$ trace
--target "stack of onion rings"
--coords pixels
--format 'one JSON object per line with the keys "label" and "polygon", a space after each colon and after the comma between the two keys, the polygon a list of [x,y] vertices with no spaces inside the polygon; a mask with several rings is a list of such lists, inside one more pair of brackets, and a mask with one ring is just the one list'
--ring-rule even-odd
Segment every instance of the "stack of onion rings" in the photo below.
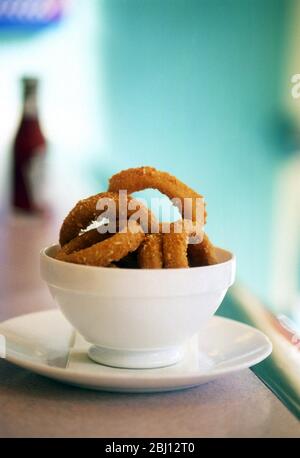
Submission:
{"label": "stack of onion rings", "polygon": [[[90,197],[78,202],[65,219],[60,230],[59,240],[61,247],[56,256],[58,260],[68,262],[93,266],[110,267],[151,269],[170,268],[183,268],[203,266],[217,263],[215,250],[207,235],[203,233],[203,227],[206,221],[206,213],[202,196],[168,173],[158,171],[151,167],[142,167],[123,171],[110,178],[108,191]],[[182,219],[174,223],[158,223],[151,211],[129,194],[147,188],[156,189],[169,197],[182,213]],[[90,230],[89,226],[96,221],[101,224],[104,219],[109,221],[116,216],[110,209],[111,202],[118,215],[115,224],[115,232],[100,231],[98,227]],[[186,215],[184,211],[185,199],[189,199],[191,203],[190,218],[186,219]],[[121,202],[120,191],[126,191],[125,202]],[[202,213],[197,211],[199,201],[202,202]],[[138,210],[139,216],[138,221],[132,219]],[[107,204],[99,206],[99,202],[104,200]]]}

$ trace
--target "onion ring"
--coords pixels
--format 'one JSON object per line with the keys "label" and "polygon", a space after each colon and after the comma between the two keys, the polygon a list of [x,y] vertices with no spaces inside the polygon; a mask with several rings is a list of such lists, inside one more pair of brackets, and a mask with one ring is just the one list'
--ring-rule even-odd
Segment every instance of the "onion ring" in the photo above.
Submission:
{"label": "onion ring", "polygon": [[198,244],[198,243],[202,242],[204,234],[203,230],[203,226],[197,222],[192,221],[187,219],[181,219],[174,222],[163,222],[159,224],[160,233],[180,233],[184,232],[188,235],[189,239],[189,243],[194,243]]}
{"label": "onion ring", "polygon": [[163,257],[162,238],[162,234],[148,234],[143,242],[140,246],[138,250],[138,266],[143,269],[154,269],[163,267]]}
{"label": "onion ring", "polygon": [[217,264],[218,262],[215,251],[215,248],[211,242],[206,234],[204,234],[202,242],[197,244],[190,244],[188,247],[188,251],[189,265],[192,267],[197,267]]}
{"label": "onion ring", "polygon": [[189,267],[188,259],[187,255],[188,241],[188,236],[185,232],[179,233],[173,233],[163,234],[163,245],[164,267],[167,268],[185,268]]}
{"label": "onion ring", "polygon": [[56,259],[60,259],[62,257],[66,254],[70,254],[74,252],[78,251],[93,245],[107,238],[112,235],[108,233],[102,234],[96,228],[87,231],[82,234],[77,236],[69,242],[64,245],[58,252],[56,255]]}
{"label": "onion ring", "polygon": [[141,227],[138,223],[132,221],[127,224],[126,232],[124,229],[105,240],[97,243],[89,247],[70,254],[62,254],[60,260],[73,263],[94,266],[100,266],[105,267],[124,258],[129,253],[138,249],[143,240],[145,235]]}
{"label": "onion ring", "polygon": [[[62,247],[73,239],[84,229],[105,211],[105,209],[99,209],[98,204],[101,199],[105,199],[110,200],[114,203],[117,214],[121,213],[124,209],[121,208],[118,193],[110,192],[103,192],[80,201],[76,205],[69,213],[65,219],[60,230],[59,241]],[[128,204],[130,203],[132,208],[136,202],[136,205],[142,212],[147,222],[147,228],[143,227],[143,230],[147,232],[149,227],[154,227],[158,224],[155,217],[150,210],[145,207],[137,200],[130,196],[126,196],[127,200],[126,201],[127,206],[126,208],[128,217],[132,216],[137,211],[137,207],[133,210],[128,210]]]}
{"label": "onion ring", "polygon": [[[200,198],[203,202],[203,196],[197,193],[175,177],[165,172],[159,171],[151,167],[141,167],[139,168],[131,168],[120,172],[111,177],[109,181],[109,192],[117,192],[121,190],[125,190],[129,193],[140,191],[149,188],[156,189],[167,196],[171,199],[178,199],[179,203],[173,202],[179,209],[182,214],[185,203],[184,199],[192,199],[192,220],[194,221],[199,220],[199,215],[197,215],[197,205]],[[203,223],[204,225],[206,218],[206,212],[204,207]]]}
{"label": "onion ring", "polygon": [[[169,224],[169,233],[163,232],[163,246],[164,268],[185,268],[189,267],[188,254],[188,247],[189,241],[192,237],[194,242],[202,242],[203,236],[203,230],[199,231],[198,225],[189,220],[182,219]],[[168,223],[161,223],[161,229],[165,230],[168,226],[166,226]]]}

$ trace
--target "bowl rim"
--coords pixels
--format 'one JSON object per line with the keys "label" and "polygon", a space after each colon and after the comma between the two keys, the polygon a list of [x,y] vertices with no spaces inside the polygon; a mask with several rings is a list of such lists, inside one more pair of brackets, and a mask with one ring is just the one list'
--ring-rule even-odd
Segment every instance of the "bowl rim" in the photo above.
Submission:
{"label": "bowl rim", "polygon": [[84,270],[86,272],[90,270],[94,272],[105,271],[109,271],[113,276],[116,272],[118,276],[122,272],[127,273],[131,272],[145,274],[149,272],[160,272],[160,274],[164,275],[164,273],[175,272],[191,272],[209,270],[219,269],[221,266],[225,266],[236,262],[236,255],[232,252],[226,249],[216,246],[215,247],[216,251],[222,252],[230,256],[228,260],[211,265],[186,268],[152,269],[128,268],[113,269],[115,268],[99,266],[92,266],[80,264],[72,263],[56,259],[49,255],[48,251],[55,248],[59,248],[60,244],[54,243],[50,245],[45,247],[40,250],[40,257],[55,265],[63,266],[68,269]]}
{"label": "bowl rim", "polygon": [[235,279],[236,263],[234,254],[221,248],[216,248],[229,259],[216,265],[189,268],[155,269],[131,269],[127,268],[117,269],[106,267],[89,266],[66,262],[55,259],[48,254],[50,250],[59,248],[58,243],[40,250],[40,270],[42,278],[52,290],[62,290],[74,293],[78,292],[105,297],[152,297],[191,296],[209,292],[227,290],[233,283]]}

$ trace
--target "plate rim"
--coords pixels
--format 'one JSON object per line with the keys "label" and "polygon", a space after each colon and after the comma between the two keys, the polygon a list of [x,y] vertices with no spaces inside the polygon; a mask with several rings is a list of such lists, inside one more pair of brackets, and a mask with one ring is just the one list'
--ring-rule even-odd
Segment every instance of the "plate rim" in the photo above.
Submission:
{"label": "plate rim", "polygon": [[[22,368],[29,370],[40,375],[64,382],[76,385],[83,385],[102,388],[137,389],[158,388],[165,389],[167,384],[170,388],[196,386],[203,383],[202,379],[212,380],[224,375],[236,372],[252,367],[267,358],[272,352],[272,344],[269,338],[261,331],[254,327],[239,321],[216,315],[210,319],[233,324],[246,329],[250,329],[259,335],[265,342],[265,350],[260,352],[256,357],[246,361],[222,368],[203,373],[195,372],[171,374],[164,375],[160,373],[156,375],[154,369],[151,375],[146,377],[136,375],[145,373],[146,370],[136,369],[124,369],[123,374],[119,368],[117,374],[112,367],[110,371],[93,374],[83,372],[81,373],[75,370],[46,365],[41,362],[37,362],[24,358],[19,358],[15,356],[9,356],[3,359]],[[0,334],[4,325],[23,318],[42,314],[46,315],[50,313],[62,314],[58,307],[49,309],[19,315],[4,321],[0,322]],[[135,372],[135,378],[128,374]]]}

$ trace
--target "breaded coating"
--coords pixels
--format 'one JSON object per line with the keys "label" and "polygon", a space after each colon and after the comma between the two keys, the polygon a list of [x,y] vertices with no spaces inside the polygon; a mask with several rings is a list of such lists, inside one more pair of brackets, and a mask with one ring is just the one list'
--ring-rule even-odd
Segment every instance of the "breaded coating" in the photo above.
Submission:
{"label": "breaded coating", "polygon": [[163,234],[163,244],[164,268],[185,268],[189,267],[187,255],[188,235],[184,232],[180,233],[175,233]]}
{"label": "breaded coating", "polygon": [[162,238],[162,234],[147,234],[143,242],[140,246],[138,250],[138,266],[143,269],[155,269],[163,267],[163,259]]}
{"label": "breaded coating", "polygon": [[[119,194],[112,192],[104,192],[90,197],[86,199],[79,201],[69,213],[65,219],[60,230],[59,241],[62,247],[77,236],[81,231],[85,229],[103,213],[106,209],[100,210],[97,205],[102,198],[111,200],[114,202],[117,214],[112,215],[112,217],[118,217],[120,208],[119,203]],[[158,224],[156,219],[150,210],[148,209],[140,202],[128,195],[126,204],[127,204],[127,209],[128,217],[132,216],[139,207],[141,209],[141,213],[145,215],[145,219],[147,222],[147,227],[143,227],[144,231],[148,232],[148,227],[152,227]],[[128,210],[128,204],[131,203],[133,210]],[[137,203],[137,206],[132,204]],[[122,212],[125,209],[121,209]]]}
{"label": "breaded coating", "polygon": [[159,225],[160,233],[178,233],[185,232],[189,238],[193,238],[195,240],[202,241],[204,232],[202,224],[200,223],[185,219],[181,219],[174,222],[161,222]]}
{"label": "breaded coating", "polygon": [[74,252],[78,251],[91,246],[98,242],[102,241],[111,236],[112,235],[108,233],[100,234],[96,228],[87,231],[76,237],[62,247],[56,255],[56,259],[58,259],[65,254],[70,254]]}
{"label": "breaded coating", "polygon": [[69,254],[65,254],[60,257],[60,260],[73,263],[94,266],[100,266],[105,267],[124,258],[129,253],[138,249],[138,248],[144,239],[145,235],[141,228],[141,226],[134,222],[132,222],[128,225],[127,232],[120,232],[113,235],[109,238],[79,251]]}
{"label": "breaded coating", "polygon": [[217,264],[218,263],[214,247],[205,233],[202,242],[197,244],[190,244],[188,247],[188,253],[189,265],[192,267],[197,267]]}
{"label": "breaded coating", "polygon": [[[201,195],[170,174],[145,166],[121,171],[110,178],[108,191],[91,196],[78,202],[64,220],[60,230],[59,240],[61,247],[56,256],[58,260],[73,263],[114,268],[137,269],[185,268],[211,265],[217,263],[216,251],[209,239],[204,233],[204,225],[206,221],[206,213],[205,204]],[[155,189],[168,196],[179,210],[183,219],[173,222],[159,222],[152,213],[143,203],[132,197],[130,193],[141,191],[148,188]],[[107,233],[102,234],[98,228],[88,230],[89,226],[95,221],[109,224]]]}
{"label": "breaded coating", "polygon": [[[178,204],[177,206],[181,212],[184,207],[184,198],[192,198],[192,219],[196,221],[196,209],[197,199],[202,199],[202,196],[175,177],[165,172],[159,171],[152,167],[146,167],[132,168],[120,172],[111,177],[109,181],[109,192],[117,192],[120,190],[125,190],[129,193],[140,191],[149,188],[156,189],[167,196],[171,199],[176,198],[181,202],[182,209]],[[204,210],[204,221],[206,218],[206,213]]]}

